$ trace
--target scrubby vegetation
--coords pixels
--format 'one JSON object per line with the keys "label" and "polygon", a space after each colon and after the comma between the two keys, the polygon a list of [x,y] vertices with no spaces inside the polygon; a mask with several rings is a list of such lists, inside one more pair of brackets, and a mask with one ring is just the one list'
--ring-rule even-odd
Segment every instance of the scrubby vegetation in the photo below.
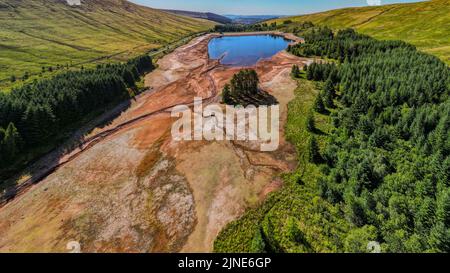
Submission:
{"label": "scrubby vegetation", "polygon": [[[320,82],[315,98],[309,98],[308,103],[304,103],[301,111],[296,107],[303,92],[311,92],[302,80],[296,98],[290,105],[286,136],[297,146],[300,158],[299,171],[286,176],[286,187],[271,197],[263,206],[250,212],[253,216],[245,215],[241,220],[231,223],[218,237],[215,244],[215,251],[274,251],[278,252],[331,251],[342,251],[355,252],[367,251],[367,243],[372,240],[380,242],[384,252],[448,252],[450,244],[450,73],[448,67],[437,58],[417,51],[414,46],[398,41],[379,41],[349,29],[342,30],[334,33],[329,28],[305,28],[306,44],[293,46],[288,50],[299,56],[317,56],[338,61],[308,66],[305,77]],[[316,110],[315,115],[328,117],[328,125],[334,128],[313,133],[306,128],[310,122],[305,121],[311,108]],[[255,241],[262,247],[254,249]],[[304,157],[310,161],[306,164]]]}
{"label": "scrubby vegetation", "polygon": [[13,90],[9,93],[0,93],[0,169],[10,168],[18,158],[26,157],[27,153],[35,147],[45,143],[91,113],[100,111],[118,102],[132,97],[138,91],[135,84],[144,73],[154,68],[150,56],[145,55],[133,59],[125,63],[98,65],[96,69],[84,69],[77,72],[73,71],[60,74],[51,79],[38,81]]}
{"label": "scrubby vegetation", "polygon": [[244,106],[251,105],[257,106],[262,105],[270,105],[277,104],[276,98],[264,91],[258,88],[259,79],[257,74],[255,70],[251,69],[244,69],[239,72],[233,76],[230,83],[225,85],[222,92],[222,102],[229,105],[240,105]]}
{"label": "scrubby vegetation", "polygon": [[270,22],[264,22],[253,24],[231,24],[217,25],[214,27],[214,31],[217,32],[250,32],[269,31],[273,31],[283,29],[290,26],[293,22],[292,20],[283,20],[282,22],[278,22],[274,21]]}

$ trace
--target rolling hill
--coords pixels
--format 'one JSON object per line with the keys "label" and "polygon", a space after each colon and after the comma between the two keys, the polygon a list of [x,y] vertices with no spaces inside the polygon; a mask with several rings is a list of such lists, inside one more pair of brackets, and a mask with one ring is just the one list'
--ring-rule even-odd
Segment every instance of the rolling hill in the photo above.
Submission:
{"label": "rolling hill", "polygon": [[314,14],[278,19],[276,23],[281,23],[286,20],[292,20],[293,22],[310,21],[316,24],[327,25],[336,29],[350,27],[357,29],[361,33],[367,34],[379,39],[388,39],[403,40],[411,43],[417,46],[421,50],[437,56],[449,64],[450,62],[450,0],[432,0],[424,2],[357,8],[348,8],[328,11]]}
{"label": "rolling hill", "polygon": [[232,20],[233,23],[240,24],[255,24],[259,22],[275,19],[282,17],[283,16],[273,15],[234,15],[230,14],[229,16],[227,13],[226,17]]}
{"label": "rolling hill", "polygon": [[232,23],[232,20],[224,16],[218,14],[207,12],[195,12],[191,11],[175,10],[169,10],[165,9],[167,10],[161,10],[163,11],[174,14],[181,15],[194,18],[204,19],[224,24],[231,23]]}
{"label": "rolling hill", "polygon": [[53,0],[0,0],[0,79],[4,84],[9,81],[12,75],[18,78],[23,77],[24,73],[35,74],[52,67],[95,62],[106,58],[119,59],[126,59],[138,54],[177,40],[187,35],[209,29],[214,23],[206,20],[189,18],[184,16],[171,14],[154,9],[137,5],[124,0],[83,0],[79,1]]}

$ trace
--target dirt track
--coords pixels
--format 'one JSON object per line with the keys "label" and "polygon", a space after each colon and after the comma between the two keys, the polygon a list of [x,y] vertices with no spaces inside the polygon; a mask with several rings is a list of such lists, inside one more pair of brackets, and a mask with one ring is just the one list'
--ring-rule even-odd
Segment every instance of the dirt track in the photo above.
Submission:
{"label": "dirt track", "polygon": [[[106,127],[96,129],[88,135],[80,146],[48,166],[42,181],[35,185],[25,184],[23,193],[0,209],[0,252],[31,251],[66,251],[67,242],[75,240],[80,242],[82,250],[88,252],[138,252],[211,251],[214,238],[225,224],[241,215],[248,206],[256,205],[271,191],[281,186],[277,174],[292,169],[295,165],[294,149],[283,140],[279,149],[271,153],[262,153],[253,149],[251,143],[193,141],[189,142],[173,142],[169,133],[172,122],[169,111],[173,106],[180,104],[191,104],[194,96],[202,97],[205,103],[218,102],[218,92],[238,69],[220,66],[216,61],[208,61],[207,46],[210,36],[201,36],[158,61],[159,68],[146,77],[146,85],[152,87],[153,91],[141,95],[130,107]],[[271,59],[259,62],[255,67],[261,79],[261,86],[279,100],[282,113],[282,125],[286,117],[286,104],[293,96],[295,82],[291,80],[289,74],[292,63],[302,65],[306,60],[281,52]]]}

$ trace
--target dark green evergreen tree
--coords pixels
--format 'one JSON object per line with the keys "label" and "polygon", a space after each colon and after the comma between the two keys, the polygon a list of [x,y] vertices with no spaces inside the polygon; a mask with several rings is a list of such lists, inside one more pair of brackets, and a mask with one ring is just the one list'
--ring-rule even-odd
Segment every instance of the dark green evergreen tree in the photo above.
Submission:
{"label": "dark green evergreen tree", "polygon": [[6,160],[14,160],[18,155],[20,151],[21,139],[20,135],[17,129],[14,125],[13,123],[9,123],[9,124],[6,130],[5,129],[2,145],[3,143],[3,150],[5,154],[5,156],[4,156]]}
{"label": "dark green evergreen tree", "polygon": [[300,70],[298,66],[299,65],[293,65],[291,72],[291,75],[296,78],[300,77]]}
{"label": "dark green evergreen tree", "polygon": [[232,98],[230,87],[230,85],[228,84],[226,84],[223,89],[222,94],[222,102],[226,104],[232,105],[234,102]]}
{"label": "dark green evergreen tree", "polygon": [[323,101],[326,107],[331,108],[335,107],[334,106],[334,104],[333,100],[335,96],[335,92],[334,85],[330,77],[325,83],[323,90]]}
{"label": "dark green evergreen tree", "polygon": [[320,153],[320,149],[317,142],[316,138],[313,136],[311,136],[308,143],[308,157],[310,162],[313,163],[321,163],[322,159],[322,157]]}
{"label": "dark green evergreen tree", "polygon": [[326,110],[323,102],[322,95],[319,93],[316,98],[315,102],[314,103],[314,110],[319,113],[323,113],[322,114],[326,112]]}
{"label": "dark green evergreen tree", "polygon": [[309,112],[306,119],[306,127],[309,132],[315,132],[316,129],[315,124],[313,111],[309,111]]}

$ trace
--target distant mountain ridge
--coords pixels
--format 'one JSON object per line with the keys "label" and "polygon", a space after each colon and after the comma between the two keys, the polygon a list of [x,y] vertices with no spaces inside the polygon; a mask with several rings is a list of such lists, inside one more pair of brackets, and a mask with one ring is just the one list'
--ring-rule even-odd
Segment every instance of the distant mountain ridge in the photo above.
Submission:
{"label": "distant mountain ridge", "polygon": [[262,21],[274,19],[277,19],[284,16],[276,15],[239,15],[227,14],[223,16],[225,16],[233,21],[233,23],[240,24],[254,24]]}
{"label": "distant mountain ridge", "polygon": [[224,16],[218,14],[207,12],[198,12],[190,11],[178,10],[162,9],[162,11],[174,14],[190,17],[195,18],[204,19],[224,24],[232,23],[232,20]]}

